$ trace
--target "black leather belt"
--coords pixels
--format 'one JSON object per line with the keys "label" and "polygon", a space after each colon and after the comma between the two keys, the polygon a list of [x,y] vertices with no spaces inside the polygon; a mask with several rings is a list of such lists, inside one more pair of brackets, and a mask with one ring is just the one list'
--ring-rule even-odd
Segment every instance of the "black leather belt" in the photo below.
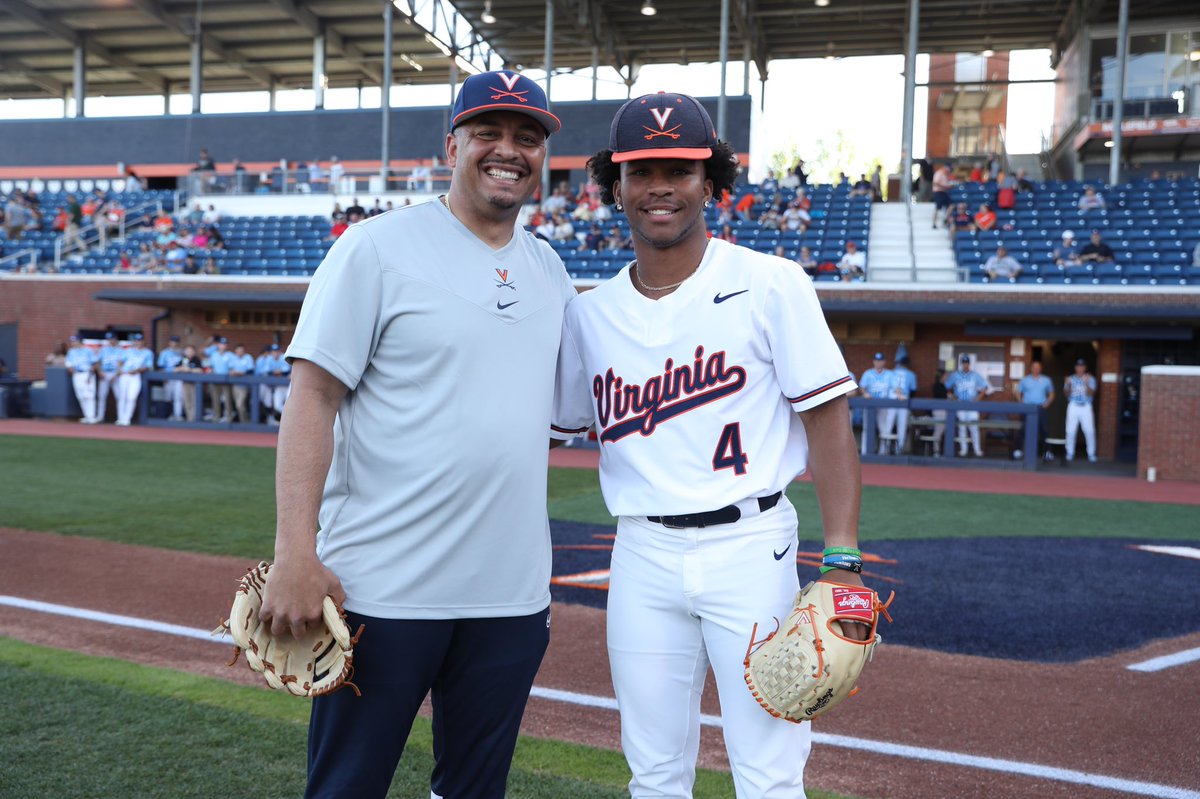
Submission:
{"label": "black leather belt", "polygon": [[[736,505],[730,505],[717,510],[698,513],[669,516],[650,516],[646,517],[648,521],[658,523],[671,528],[689,528],[693,527],[702,528],[708,526],[733,523],[742,518],[742,510]],[[758,511],[762,513],[774,507],[782,497],[782,492],[777,492],[771,495],[757,498]]]}

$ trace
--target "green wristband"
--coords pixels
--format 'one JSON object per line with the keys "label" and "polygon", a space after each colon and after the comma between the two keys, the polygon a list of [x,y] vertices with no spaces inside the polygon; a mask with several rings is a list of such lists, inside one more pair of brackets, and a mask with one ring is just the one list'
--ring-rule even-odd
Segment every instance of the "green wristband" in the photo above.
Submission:
{"label": "green wristband", "polygon": [[838,554],[851,555],[861,557],[861,549],[850,547],[830,547],[823,550],[823,556]]}

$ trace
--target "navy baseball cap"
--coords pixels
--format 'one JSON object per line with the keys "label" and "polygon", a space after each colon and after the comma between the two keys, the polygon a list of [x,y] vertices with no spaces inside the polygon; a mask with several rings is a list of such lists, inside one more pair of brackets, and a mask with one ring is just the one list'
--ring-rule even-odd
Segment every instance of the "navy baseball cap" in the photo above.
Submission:
{"label": "navy baseball cap", "polygon": [[115,334],[111,331],[107,331],[106,333],[105,331],[104,337],[106,340],[110,340],[115,338]]}
{"label": "navy baseball cap", "polygon": [[139,341],[143,340],[143,335],[140,333],[134,333],[130,336],[130,340]]}
{"label": "navy baseball cap", "polygon": [[1075,365],[1085,365],[1086,367],[1087,363],[1084,358],[1078,358],[1075,363]]}
{"label": "navy baseball cap", "polygon": [[880,352],[876,352],[873,357],[874,360],[886,360],[884,353]]}
{"label": "navy baseball cap", "polygon": [[178,342],[182,339],[177,335],[172,335],[169,339],[170,342]]}
{"label": "navy baseball cap", "polygon": [[280,346],[277,344],[272,344],[268,347],[270,351],[276,351],[280,350]]}
{"label": "navy baseball cap", "polygon": [[554,114],[550,113],[545,92],[535,81],[508,70],[499,70],[470,76],[464,82],[457,95],[452,112],[451,129],[479,115],[493,111],[511,111],[527,115],[535,119],[551,134],[561,130],[561,122]]}
{"label": "navy baseball cap", "polygon": [[73,342],[77,342],[81,339],[76,335],[72,335],[70,336],[69,337],[69,341]]}
{"label": "navy baseball cap", "polygon": [[221,343],[223,344],[228,342],[228,339],[225,337],[220,337],[217,339],[217,343]]}
{"label": "navy baseball cap", "polygon": [[970,363],[970,356],[967,354],[962,354],[959,359],[961,363]]}
{"label": "navy baseball cap", "polygon": [[611,125],[609,147],[613,154],[612,161],[616,163],[645,159],[669,159],[705,160],[712,156],[713,148],[717,143],[716,133],[709,114],[695,98],[682,94],[659,92],[630,100],[619,109]]}

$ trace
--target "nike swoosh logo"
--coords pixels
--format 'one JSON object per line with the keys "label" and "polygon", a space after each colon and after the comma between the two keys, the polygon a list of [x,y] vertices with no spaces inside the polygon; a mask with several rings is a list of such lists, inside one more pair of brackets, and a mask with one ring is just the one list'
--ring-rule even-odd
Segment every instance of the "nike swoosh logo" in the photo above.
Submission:
{"label": "nike swoosh logo", "polygon": [[504,310],[516,304],[519,300],[508,303],[503,303],[497,302],[497,308],[500,310]]}
{"label": "nike swoosh logo", "polygon": [[743,290],[722,296],[720,293],[716,294],[713,301],[715,304],[719,304],[731,298],[747,292],[749,290]]}
{"label": "nike swoosh logo", "polygon": [[781,560],[787,554],[790,549],[790,544],[781,552],[773,552],[774,557],[777,561]]}

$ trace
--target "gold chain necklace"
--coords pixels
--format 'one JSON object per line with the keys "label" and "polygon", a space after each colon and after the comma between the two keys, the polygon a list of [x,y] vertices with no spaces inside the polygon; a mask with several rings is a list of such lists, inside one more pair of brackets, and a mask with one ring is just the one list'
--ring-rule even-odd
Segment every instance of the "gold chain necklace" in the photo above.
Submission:
{"label": "gold chain necklace", "polygon": [[633,273],[634,279],[639,286],[646,291],[655,292],[659,292],[671,290],[677,288],[694,274],[697,269],[699,264],[683,278],[677,282],[666,286],[656,287],[647,285],[640,277],[640,271],[637,267],[637,262],[635,261],[631,270]]}
{"label": "gold chain necklace", "polygon": [[445,208],[453,214],[453,212],[449,204],[447,195],[439,195],[439,199]]}

